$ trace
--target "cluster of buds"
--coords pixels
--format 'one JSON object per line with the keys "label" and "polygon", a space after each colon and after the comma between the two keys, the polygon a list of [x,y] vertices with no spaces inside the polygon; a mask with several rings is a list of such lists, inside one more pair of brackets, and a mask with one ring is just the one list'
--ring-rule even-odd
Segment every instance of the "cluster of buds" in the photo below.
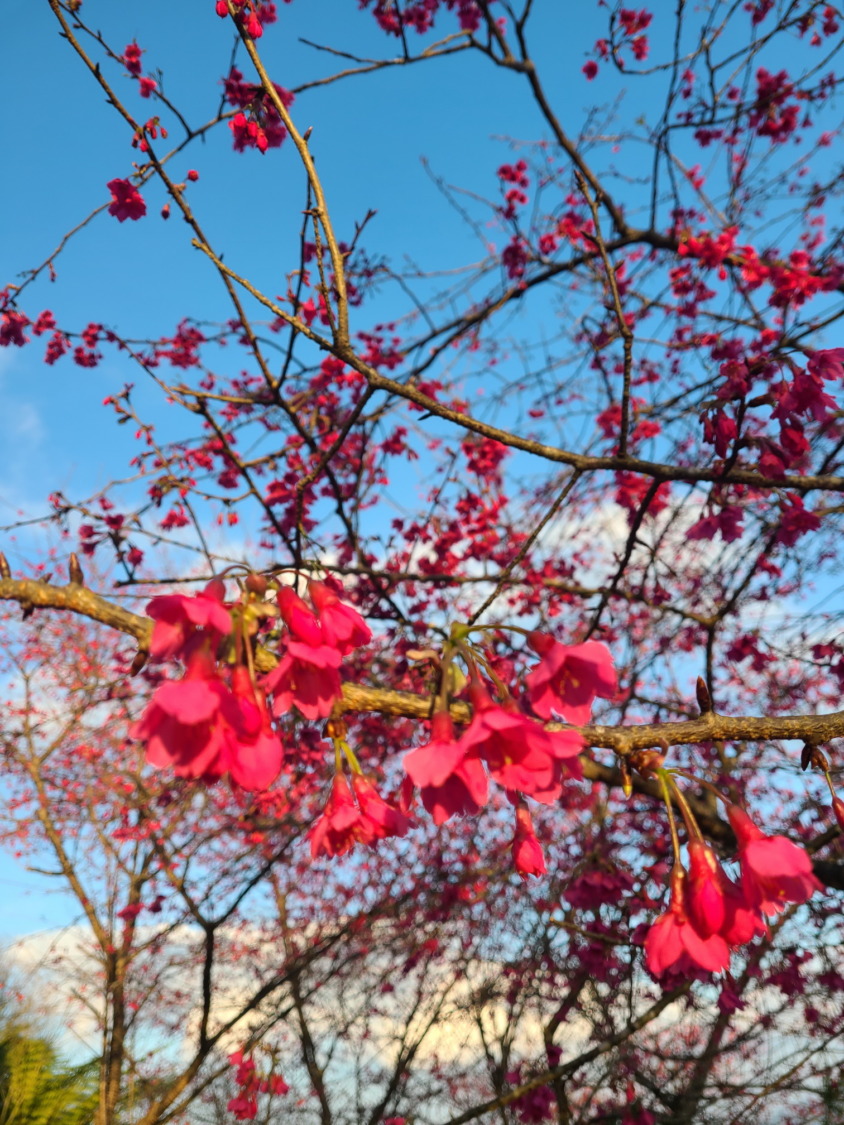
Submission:
{"label": "cluster of buds", "polygon": [[238,25],[242,26],[248,36],[253,39],[259,39],[263,34],[263,26],[277,21],[276,3],[266,2],[256,3],[250,0],[216,0],[215,7],[217,15],[221,18],[226,18],[231,13]]}

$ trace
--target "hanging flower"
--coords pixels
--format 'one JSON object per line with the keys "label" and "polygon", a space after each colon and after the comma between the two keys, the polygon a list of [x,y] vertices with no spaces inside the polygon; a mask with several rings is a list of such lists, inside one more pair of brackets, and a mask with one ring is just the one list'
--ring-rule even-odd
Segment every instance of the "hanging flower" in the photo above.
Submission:
{"label": "hanging flower", "polygon": [[764,914],[773,915],[783,910],[788,903],[805,903],[816,890],[823,890],[822,885],[813,874],[811,861],[805,850],[782,836],[767,836],[757,827],[746,813],[735,805],[728,807],[728,816],[738,841],[738,858],[741,866],[742,884],[746,897]]}
{"label": "hanging flower", "polygon": [[650,927],[645,942],[645,961],[648,969],[656,978],[667,974],[696,974],[702,970],[713,973],[728,969],[730,961],[730,952],[726,941],[718,934],[703,936],[697,931],[687,912],[685,893],[686,873],[678,863],[672,871],[669,909]]}

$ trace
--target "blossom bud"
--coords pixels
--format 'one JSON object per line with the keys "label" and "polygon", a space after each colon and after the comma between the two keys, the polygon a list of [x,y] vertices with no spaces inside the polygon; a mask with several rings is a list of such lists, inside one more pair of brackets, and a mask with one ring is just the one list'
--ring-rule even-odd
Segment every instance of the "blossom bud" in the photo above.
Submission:
{"label": "blossom bud", "polygon": [[844,801],[837,797],[833,797],[832,802],[833,811],[840,830],[844,833]]}
{"label": "blossom bud", "polygon": [[699,708],[702,716],[713,712],[713,707],[711,695],[705,682],[702,677],[698,676],[696,683],[696,695]]}
{"label": "blossom bud", "polygon": [[74,551],[69,555],[69,563],[68,565],[70,582],[78,585],[84,585],[84,575],[78,557]]}
{"label": "blossom bud", "polygon": [[629,768],[626,761],[622,760],[619,767],[621,777],[623,794],[628,800],[633,793],[633,783]]}
{"label": "blossom bud", "polygon": [[0,552],[0,579],[11,579],[11,570],[5,555]]}

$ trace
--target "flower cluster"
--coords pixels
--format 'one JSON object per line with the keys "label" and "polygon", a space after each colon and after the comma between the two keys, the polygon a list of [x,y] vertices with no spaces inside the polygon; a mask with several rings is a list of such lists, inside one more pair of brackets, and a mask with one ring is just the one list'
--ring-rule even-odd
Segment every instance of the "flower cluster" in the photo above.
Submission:
{"label": "flower cluster", "polygon": [[285,714],[294,706],[307,719],[327,718],[341,694],[339,669],[344,656],[371,640],[371,631],[355,610],[341,602],[337,596],[325,583],[312,581],[307,584],[311,600],[319,616],[289,587],[282,587],[278,593],[278,608],[288,631],[281,645],[281,658],[277,667],[263,680],[263,686],[273,697],[273,713],[278,716]]}
{"label": "flower cluster", "polygon": [[[227,77],[223,79],[224,95],[227,102],[240,110],[228,123],[233,135],[235,151],[243,151],[248,148],[256,148],[263,154],[268,148],[279,147],[285,139],[287,132],[273,100],[261,86],[246,82],[242,73],[238,68],[232,67]],[[287,109],[294,102],[294,94],[277,84],[274,84],[275,91],[282,105]]]}
{"label": "flower cluster", "polygon": [[677,861],[671,875],[669,909],[651,926],[645,941],[646,966],[655,976],[672,978],[727,970],[732,950],[767,932],[765,918],[781,912],[789,903],[804,904],[815,891],[823,888],[812,872],[811,862],[805,851],[782,836],[766,836],[742,809],[730,804],[727,814],[737,839],[741,879],[739,885],[729,878],[711,847],[696,838],[689,843],[689,872]]}
{"label": "flower cluster", "polygon": [[[449,711],[440,708],[432,717],[431,741],[405,755],[404,766],[409,779],[420,789],[422,803],[438,825],[457,814],[474,814],[488,801],[490,780],[503,787],[516,803],[516,833],[511,846],[516,870],[523,875],[545,873],[544,859],[526,806],[517,794],[551,805],[560,798],[564,779],[582,777],[579,756],[585,742],[575,729],[550,731],[523,713],[509,692],[496,704],[481,680],[474,665],[470,664],[469,698],[474,714],[467,728],[458,738]],[[527,637],[532,648],[542,656],[540,663],[526,678],[530,706],[544,719],[554,713],[575,724],[588,722],[595,697],[611,697],[617,689],[611,654],[599,641],[566,647],[545,634],[534,632]]]}
{"label": "flower cluster", "polygon": [[280,1096],[289,1093],[289,1087],[280,1075],[272,1075],[268,1078],[260,1077],[253,1059],[244,1057],[242,1050],[228,1056],[228,1060],[235,1069],[234,1080],[239,1089],[239,1093],[227,1103],[227,1108],[237,1120],[254,1120],[258,1113],[258,1098],[260,1094]]}
{"label": "flower cluster", "polygon": [[224,638],[229,638],[233,625],[231,616],[224,603],[224,584],[216,579],[195,597],[172,595],[152,599],[146,610],[155,622],[150,650],[153,659],[178,659],[185,664],[185,677],[179,681],[163,681],[156,690],[142,718],[133,729],[133,736],[147,743],[147,761],[158,768],[172,768],[178,776],[214,782],[227,773],[235,783],[247,789],[265,789],[278,774],[284,756],[280,740],[273,728],[262,691],[254,684],[246,665],[219,666],[216,653]]}
{"label": "flower cluster", "polygon": [[372,784],[362,774],[352,773],[351,789],[343,773],[338,772],[334,778],[330,795],[324,811],[311,828],[308,835],[312,857],[344,855],[358,842],[372,847],[379,839],[404,836],[412,825],[410,819],[383,799]]}
{"label": "flower cluster", "polygon": [[[278,666],[259,683],[252,672],[250,648],[258,619],[277,613],[249,590],[244,601],[227,607],[223,581],[213,580],[197,596],[169,595],[152,599],[146,610],[155,623],[149,651],[155,661],[178,659],[186,667],[183,680],[161,682],[132,734],[147,744],[147,761],[154,766],[173,769],[178,776],[214,782],[227,773],[237,785],[250,790],[266,789],[280,771],[284,751],[273,720],[295,707],[307,718],[327,717],[341,692],[339,669],[342,657],[372,637],[363,619],[322,582],[309,583],[311,598],[320,611],[319,619],[289,586],[278,591],[278,610],[288,630],[281,640],[282,654]],[[272,710],[266,695],[272,695]]]}

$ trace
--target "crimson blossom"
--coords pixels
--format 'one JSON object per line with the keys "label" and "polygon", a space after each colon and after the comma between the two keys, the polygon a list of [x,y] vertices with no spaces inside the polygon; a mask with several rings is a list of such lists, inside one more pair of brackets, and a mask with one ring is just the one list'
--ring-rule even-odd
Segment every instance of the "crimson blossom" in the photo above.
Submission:
{"label": "crimson blossom", "polygon": [[129,180],[117,178],[108,182],[107,186],[112,196],[112,200],[108,208],[109,213],[117,218],[122,224],[126,219],[139,220],[146,214],[146,204],[136,187]]}

